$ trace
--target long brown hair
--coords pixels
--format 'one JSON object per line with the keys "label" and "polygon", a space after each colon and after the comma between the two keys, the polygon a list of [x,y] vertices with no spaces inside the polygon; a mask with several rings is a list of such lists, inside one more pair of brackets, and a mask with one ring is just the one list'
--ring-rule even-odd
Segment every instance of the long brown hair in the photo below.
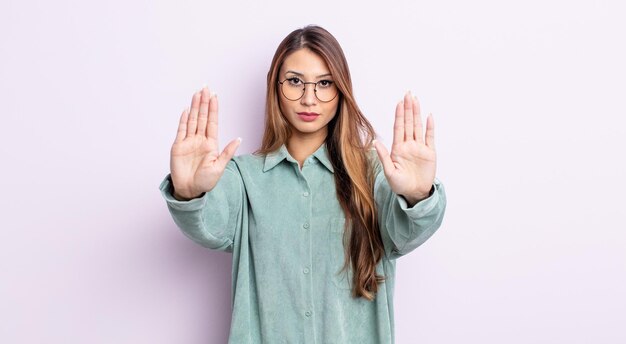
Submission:
{"label": "long brown hair", "polygon": [[316,53],[325,61],[329,68],[339,92],[339,103],[337,113],[328,125],[328,134],[325,141],[333,167],[338,200],[346,217],[346,228],[352,229],[344,232],[344,242],[349,243],[346,248],[342,272],[352,263],[353,275],[352,296],[373,300],[378,290],[378,284],[386,279],[376,273],[376,266],[384,254],[384,250],[379,228],[373,192],[374,184],[374,172],[372,163],[368,158],[368,151],[375,136],[375,130],[359,109],[353,97],[352,83],[348,66],[343,51],[338,42],[329,32],[318,26],[310,25],[300,29],[294,30],[279,44],[272,61],[267,77],[266,120],[262,146],[254,154],[265,154],[277,150],[291,136],[291,127],[280,111],[277,85],[279,72],[283,62],[288,55],[299,49],[307,48]]}

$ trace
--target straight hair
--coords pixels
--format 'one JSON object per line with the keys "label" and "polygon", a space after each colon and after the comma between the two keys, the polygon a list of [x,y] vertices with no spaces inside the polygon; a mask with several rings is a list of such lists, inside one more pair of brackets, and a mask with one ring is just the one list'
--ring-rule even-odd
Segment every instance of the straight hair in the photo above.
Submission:
{"label": "straight hair", "polygon": [[376,135],[372,126],[360,110],[353,96],[352,82],[347,62],[342,49],[337,40],[326,30],[313,24],[291,32],[279,45],[274,55],[267,77],[267,86],[265,120],[265,128],[261,147],[254,154],[265,155],[278,149],[291,137],[291,126],[280,110],[279,103],[278,75],[283,62],[288,55],[300,49],[308,49],[317,54],[325,61],[329,68],[339,93],[339,103],[335,117],[328,124],[328,133],[325,141],[333,168],[338,201],[345,215],[346,223],[343,240],[344,244],[344,263],[341,272],[345,271],[351,263],[353,274],[352,287],[352,296],[373,300],[378,290],[378,284],[384,282],[385,277],[376,273],[376,267],[384,255],[384,249],[379,227],[374,196],[374,164],[367,156]]}

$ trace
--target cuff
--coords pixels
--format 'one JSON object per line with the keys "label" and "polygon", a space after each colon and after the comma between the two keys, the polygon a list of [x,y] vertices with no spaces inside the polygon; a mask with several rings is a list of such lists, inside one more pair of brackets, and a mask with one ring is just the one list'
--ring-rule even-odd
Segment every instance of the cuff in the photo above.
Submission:
{"label": "cuff", "polygon": [[179,210],[190,211],[201,209],[203,208],[206,201],[206,193],[203,193],[200,197],[196,198],[186,201],[181,201],[174,198],[173,193],[173,184],[171,180],[171,173],[168,173],[167,175],[160,184],[159,188],[163,197],[166,201],[168,205],[175,209]]}
{"label": "cuff", "polygon": [[433,210],[437,205],[439,201],[440,197],[439,192],[441,183],[436,177],[432,185],[434,189],[429,197],[418,202],[412,207],[409,208],[406,200],[402,196],[398,195],[395,196],[402,210],[407,213],[410,218],[416,219],[424,216]]}

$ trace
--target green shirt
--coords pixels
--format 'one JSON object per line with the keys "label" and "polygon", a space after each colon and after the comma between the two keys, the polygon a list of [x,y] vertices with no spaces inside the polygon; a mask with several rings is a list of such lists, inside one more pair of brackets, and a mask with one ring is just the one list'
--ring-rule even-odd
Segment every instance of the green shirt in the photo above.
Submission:
{"label": "green shirt", "polygon": [[374,149],[370,153],[375,162],[376,174],[374,191],[385,255],[376,267],[377,273],[387,277],[372,302],[350,296],[352,269],[339,273],[344,261],[343,235],[345,218],[336,196],[333,167],[327,155],[326,145],[322,144],[319,149],[305,160],[301,169],[284,145],[280,149],[264,157],[250,154],[233,157],[214,189],[198,198],[187,201],[179,201],[172,197],[171,174],[167,175],[159,187],[175,222],[188,237],[204,247],[232,253],[232,316],[229,343],[316,343],[320,344],[341,343],[394,343],[393,297],[395,277],[395,259],[409,253],[428,239],[441,225],[446,205],[444,186],[435,178],[430,196],[409,209],[404,198],[392,193]]}

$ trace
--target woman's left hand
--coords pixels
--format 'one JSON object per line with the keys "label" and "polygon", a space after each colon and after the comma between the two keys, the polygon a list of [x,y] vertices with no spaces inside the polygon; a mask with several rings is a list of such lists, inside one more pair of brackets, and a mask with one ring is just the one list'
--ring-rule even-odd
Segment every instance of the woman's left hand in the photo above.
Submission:
{"label": "woman's left hand", "polygon": [[382,142],[376,140],[374,144],[383,167],[386,178],[393,192],[404,197],[410,207],[429,196],[434,180],[436,172],[436,156],[434,138],[434,121],[431,113],[427,118],[425,140],[424,135],[419,103],[417,99],[408,92],[404,95],[404,100],[399,102],[396,107],[394,129],[394,136],[390,154]]}

